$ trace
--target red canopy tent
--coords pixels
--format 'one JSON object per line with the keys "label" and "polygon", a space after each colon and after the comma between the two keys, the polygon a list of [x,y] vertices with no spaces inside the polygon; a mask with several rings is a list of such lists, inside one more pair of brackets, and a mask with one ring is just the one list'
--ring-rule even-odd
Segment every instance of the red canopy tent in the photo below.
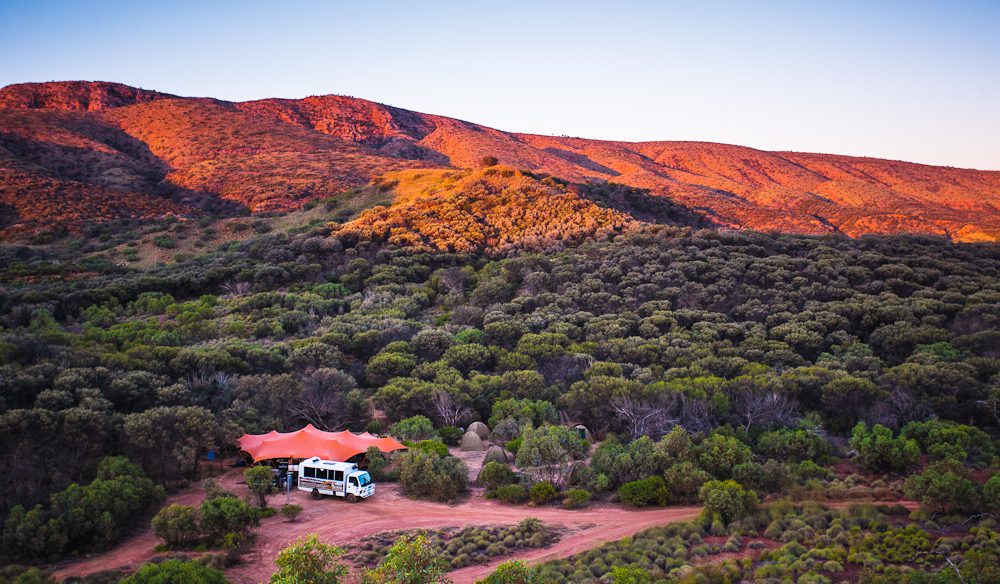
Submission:
{"label": "red canopy tent", "polygon": [[241,449],[251,455],[254,461],[289,458],[302,459],[318,456],[326,460],[345,461],[355,455],[365,453],[369,447],[375,446],[384,453],[405,449],[404,445],[392,438],[380,438],[369,433],[355,434],[349,431],[333,432],[322,431],[310,424],[296,432],[280,433],[276,431],[259,435],[245,434],[237,440]]}

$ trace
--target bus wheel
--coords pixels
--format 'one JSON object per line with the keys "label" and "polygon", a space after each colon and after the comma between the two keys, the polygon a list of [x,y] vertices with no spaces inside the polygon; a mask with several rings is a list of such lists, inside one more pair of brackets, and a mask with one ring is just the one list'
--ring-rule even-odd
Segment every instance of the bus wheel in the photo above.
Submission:
{"label": "bus wheel", "polygon": [[320,492],[317,488],[314,488],[311,493],[314,500],[318,500],[322,498],[322,494]]}
{"label": "bus wheel", "polygon": [[356,503],[358,500],[355,494],[351,493],[353,494],[347,494],[346,499],[348,502],[352,503]]}

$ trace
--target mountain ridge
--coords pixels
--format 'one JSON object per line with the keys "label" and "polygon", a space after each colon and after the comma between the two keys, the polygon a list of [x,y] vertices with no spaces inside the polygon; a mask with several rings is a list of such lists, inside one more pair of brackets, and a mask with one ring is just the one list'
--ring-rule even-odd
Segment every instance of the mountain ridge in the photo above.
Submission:
{"label": "mountain ridge", "polygon": [[[476,168],[486,156],[515,168],[544,173],[575,183],[611,182],[647,190],[653,197],[666,197],[723,226],[809,234],[840,233],[854,237],[871,234],[912,233],[936,235],[959,241],[995,241],[1000,239],[1000,173],[845,155],[765,151],[743,146],[691,141],[610,141],[509,132],[444,116],[426,114],[348,96],[330,95],[293,99],[273,98],[240,102],[182,97],[100,81],[11,85],[0,90],[0,170],[26,172],[23,150],[42,151],[69,139],[55,131],[11,131],[17,125],[53,126],[56,111],[84,126],[105,124],[120,128],[126,140],[140,141],[164,169],[161,189],[130,189],[185,204],[208,195],[243,205],[253,211],[283,211],[360,184],[385,173],[410,168]],[[93,168],[93,162],[73,150],[70,163],[44,163],[36,153],[31,171],[48,177],[63,167]],[[24,216],[9,192],[26,193],[0,179],[0,201]]]}

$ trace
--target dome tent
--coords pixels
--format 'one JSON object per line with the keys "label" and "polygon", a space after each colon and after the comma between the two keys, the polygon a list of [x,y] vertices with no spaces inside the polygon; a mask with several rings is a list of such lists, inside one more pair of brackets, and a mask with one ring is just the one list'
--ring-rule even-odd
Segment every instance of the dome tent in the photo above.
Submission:
{"label": "dome tent", "polygon": [[580,438],[585,440],[590,443],[595,442],[589,430],[582,424],[577,424],[574,428]]}
{"label": "dome tent", "polygon": [[471,424],[467,430],[467,432],[474,432],[478,435],[481,440],[485,440],[489,439],[490,435],[490,430],[488,426],[484,423],[480,421],[476,421]]}
{"label": "dome tent", "polygon": [[484,465],[490,462],[498,462],[507,465],[511,464],[510,458],[506,451],[501,447],[497,445],[492,445],[487,450],[483,462]]}
{"label": "dome tent", "polygon": [[459,447],[461,451],[482,451],[486,449],[481,438],[475,431],[469,431],[464,434]]}

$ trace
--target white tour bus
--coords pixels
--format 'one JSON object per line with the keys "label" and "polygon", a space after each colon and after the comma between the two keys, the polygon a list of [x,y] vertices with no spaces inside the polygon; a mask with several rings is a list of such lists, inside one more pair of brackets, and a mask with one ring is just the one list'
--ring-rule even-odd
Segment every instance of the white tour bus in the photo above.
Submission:
{"label": "white tour bus", "polygon": [[318,456],[301,461],[298,465],[298,489],[311,492],[314,498],[318,499],[325,495],[333,495],[346,498],[348,502],[353,502],[370,497],[375,493],[375,486],[368,472],[359,470],[356,464],[352,463],[322,460]]}

